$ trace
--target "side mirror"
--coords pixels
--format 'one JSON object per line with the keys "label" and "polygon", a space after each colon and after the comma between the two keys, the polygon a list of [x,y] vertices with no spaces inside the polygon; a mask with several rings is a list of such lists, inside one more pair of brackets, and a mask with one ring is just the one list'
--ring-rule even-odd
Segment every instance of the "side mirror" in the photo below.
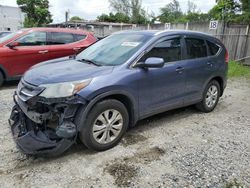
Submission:
{"label": "side mirror", "polygon": [[135,67],[146,68],[160,68],[164,66],[164,60],[163,58],[151,57],[145,60],[147,61],[144,62],[138,62],[135,66]]}
{"label": "side mirror", "polygon": [[12,42],[7,45],[9,48],[13,48],[20,45],[20,43],[15,41],[13,42]]}

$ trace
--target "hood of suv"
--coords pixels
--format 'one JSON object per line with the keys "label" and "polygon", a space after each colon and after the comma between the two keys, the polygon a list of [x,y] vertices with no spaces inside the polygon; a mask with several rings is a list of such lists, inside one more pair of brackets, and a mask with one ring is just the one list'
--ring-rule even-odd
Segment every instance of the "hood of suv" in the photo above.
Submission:
{"label": "hood of suv", "polygon": [[111,73],[113,69],[113,66],[98,66],[78,61],[74,59],[66,58],[59,58],[61,59],[57,59],[49,61],[44,62],[36,65],[26,72],[23,78],[26,82],[30,83],[30,84],[38,86],[42,84],[46,84],[57,83],[75,81],[80,80],[84,80],[90,78],[91,78],[105,74]]}

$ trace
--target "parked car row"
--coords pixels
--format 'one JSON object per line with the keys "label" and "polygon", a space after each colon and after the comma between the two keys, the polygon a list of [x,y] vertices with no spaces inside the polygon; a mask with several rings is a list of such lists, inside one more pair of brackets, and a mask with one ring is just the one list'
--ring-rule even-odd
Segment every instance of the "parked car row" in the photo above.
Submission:
{"label": "parked car row", "polygon": [[56,28],[33,28],[29,29],[24,29],[10,34],[0,38],[0,87],[4,80],[10,80],[19,78],[32,66],[38,63],[52,59],[73,55],[79,53],[97,40],[92,33],[81,30],[68,29]]}
{"label": "parked car row", "polygon": [[[34,66],[26,72],[19,84],[14,97],[15,103],[9,121],[14,138],[19,148],[26,154],[45,155],[57,155],[68,149],[78,137],[91,150],[102,151],[111,148],[118,144],[128,128],[134,126],[138,120],[172,109],[195,104],[202,112],[211,112],[216,106],[226,86],[227,80],[228,54],[223,44],[217,39],[205,34],[187,31],[134,31],[118,32],[99,41],[90,46],[95,40],[91,34],[76,31],[68,33],[63,30],[47,30],[33,29],[21,31],[14,39],[5,41],[2,48],[12,54],[11,58],[16,59],[11,61],[5,57],[5,66],[8,67],[8,61],[13,65],[6,69],[13,75],[21,74],[29,67],[39,61],[76,53],[73,48],[86,49],[74,57],[66,57],[45,62]],[[19,58],[13,56],[13,50],[19,53]],[[34,50],[32,53],[25,48],[29,44],[28,50]],[[21,66],[26,63],[25,68]]]}

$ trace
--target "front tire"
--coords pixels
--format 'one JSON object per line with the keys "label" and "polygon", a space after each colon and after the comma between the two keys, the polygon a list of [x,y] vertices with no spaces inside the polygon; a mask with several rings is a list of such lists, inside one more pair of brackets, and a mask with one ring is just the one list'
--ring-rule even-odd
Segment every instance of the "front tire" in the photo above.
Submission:
{"label": "front tire", "polygon": [[216,107],[219,100],[220,94],[221,93],[220,86],[218,82],[219,81],[213,80],[209,82],[204,91],[203,96],[203,100],[195,106],[201,111],[207,113],[213,111],[215,107]]}
{"label": "front tire", "polygon": [[129,116],[126,108],[123,103],[113,99],[109,99],[100,102],[95,105],[89,113],[86,118],[86,122],[80,122],[83,127],[79,135],[80,139],[88,148],[92,150],[101,151],[109,149],[113,147],[118,144],[122,137],[125,133],[128,127],[129,121]]}
{"label": "front tire", "polygon": [[4,81],[4,77],[2,73],[1,72],[0,70],[0,88],[2,86]]}

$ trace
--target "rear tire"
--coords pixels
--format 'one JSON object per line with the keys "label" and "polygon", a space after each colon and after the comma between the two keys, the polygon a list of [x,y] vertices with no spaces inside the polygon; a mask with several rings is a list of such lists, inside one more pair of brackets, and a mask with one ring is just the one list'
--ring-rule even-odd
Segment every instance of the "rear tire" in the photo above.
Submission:
{"label": "rear tire", "polygon": [[0,70],[0,88],[2,86],[4,81],[4,77],[2,73],[1,72]]}
{"label": "rear tire", "polygon": [[82,129],[79,135],[80,139],[89,149],[97,151],[103,151],[111,148],[118,144],[127,130],[129,123],[129,117],[128,112],[124,104],[119,101],[113,99],[109,99],[97,103],[91,110],[88,115],[85,122],[79,122],[82,127]]}
{"label": "rear tire", "polygon": [[203,100],[199,103],[196,106],[197,109],[203,112],[207,113],[213,111],[215,107],[216,107],[219,100],[220,94],[221,93],[220,86],[218,82],[219,81],[213,80],[209,82],[206,87],[203,94]]}

